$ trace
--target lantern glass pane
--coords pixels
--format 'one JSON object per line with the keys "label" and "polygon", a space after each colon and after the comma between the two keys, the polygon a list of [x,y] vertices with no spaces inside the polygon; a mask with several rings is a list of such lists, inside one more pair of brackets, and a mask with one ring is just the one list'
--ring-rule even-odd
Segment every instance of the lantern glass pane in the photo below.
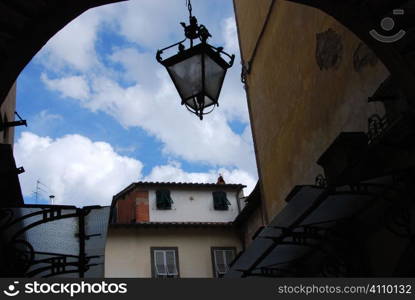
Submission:
{"label": "lantern glass pane", "polygon": [[199,54],[191,57],[176,64],[168,67],[169,72],[178,89],[179,89],[179,93],[184,100],[192,96],[194,96],[202,92],[202,74],[201,55]]}
{"label": "lantern glass pane", "polygon": [[205,91],[208,96],[216,101],[218,99],[222,85],[226,72],[226,70],[224,69],[213,60],[209,56],[205,55]]}
{"label": "lantern glass pane", "polygon": [[205,107],[209,106],[213,104],[214,104],[214,102],[210,97],[206,96],[205,97]]}
{"label": "lantern glass pane", "polygon": [[[191,99],[186,100],[186,104],[195,110],[199,110],[201,108],[197,102],[195,97],[189,98]],[[205,96],[204,99],[204,107],[210,106],[215,103],[214,102],[212,99],[207,96]]]}
{"label": "lantern glass pane", "polygon": [[190,107],[196,110],[199,109],[199,106],[196,101],[196,98],[192,97],[192,98],[186,100],[186,104]]}

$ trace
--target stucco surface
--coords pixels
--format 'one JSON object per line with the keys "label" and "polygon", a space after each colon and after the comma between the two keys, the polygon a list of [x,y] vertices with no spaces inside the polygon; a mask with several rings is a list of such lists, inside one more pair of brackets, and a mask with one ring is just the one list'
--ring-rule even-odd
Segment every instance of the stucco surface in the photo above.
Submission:
{"label": "stucco surface", "polygon": [[[9,92],[5,100],[1,105],[0,107],[0,111],[1,117],[4,123],[5,117],[6,115],[9,122],[15,120],[14,114],[16,105],[16,85],[15,83]],[[13,144],[14,140],[14,128],[12,127],[10,128],[9,128],[4,131],[0,132],[0,143],[9,144]]]}
{"label": "stucco surface", "polygon": [[227,198],[231,204],[228,208],[228,210],[220,211],[214,209],[212,191],[208,190],[171,190],[171,197],[174,202],[171,210],[159,210],[156,206],[156,194],[154,190],[149,190],[149,198],[150,220],[152,222],[230,222],[234,220],[238,214],[237,193],[236,191],[226,191]]}
{"label": "stucco surface", "polygon": [[[285,197],[295,185],[313,184],[315,177],[323,171],[315,162],[342,131],[367,131],[367,119],[374,113],[383,114],[383,105],[368,103],[368,99],[388,75],[387,69],[379,62],[365,66],[358,71],[354,69],[353,57],[361,42],[356,36],[330,16],[316,9],[281,0],[276,2],[247,78],[247,91],[258,166],[267,214],[270,219],[278,213],[284,205]],[[257,41],[259,32],[258,28],[264,23],[264,8],[269,6],[269,1],[234,0],[242,54],[245,61],[251,60],[252,47]],[[320,70],[316,59],[317,35],[330,29],[340,36],[342,45],[342,60],[335,68]]]}
{"label": "stucco surface", "polygon": [[105,277],[151,277],[151,247],[178,247],[178,255],[179,261],[180,277],[185,278],[209,278],[213,277],[212,263],[211,258],[211,247],[237,247],[237,252],[241,250],[241,244],[235,233],[232,229],[222,228],[185,228],[180,228],[111,228],[109,229],[105,254]]}

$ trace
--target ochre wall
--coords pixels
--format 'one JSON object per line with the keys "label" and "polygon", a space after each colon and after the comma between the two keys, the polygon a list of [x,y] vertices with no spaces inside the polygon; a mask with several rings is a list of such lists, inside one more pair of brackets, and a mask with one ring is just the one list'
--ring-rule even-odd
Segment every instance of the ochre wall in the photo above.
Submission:
{"label": "ochre wall", "polygon": [[178,254],[180,274],[180,278],[213,278],[213,273],[211,254],[211,247],[237,247],[237,252],[241,251],[241,243],[233,229],[229,228],[153,228],[114,228],[110,227],[108,233],[105,255],[105,277],[134,277],[144,278],[151,277],[151,247],[178,247]]}
{"label": "ochre wall", "polygon": [[246,221],[244,225],[244,231],[243,229],[244,236],[244,240],[245,246],[249,246],[249,245],[253,240],[254,235],[257,233],[258,229],[262,226],[266,225],[263,219],[261,208],[259,207],[253,211],[249,217]]}
{"label": "ochre wall", "polygon": [[[6,115],[8,121],[14,121],[15,119],[14,115],[16,103],[16,84],[14,84],[0,108],[0,112],[2,121],[4,122]],[[14,127],[12,127],[0,132],[0,143],[9,144],[13,144],[14,142]]]}
{"label": "ochre wall", "polygon": [[[368,104],[367,100],[388,76],[388,71],[379,61],[375,64],[369,64],[357,72],[353,63],[354,53],[361,42],[356,36],[330,16],[316,9],[282,0],[277,0],[274,6],[247,78],[247,94],[259,172],[262,183],[262,193],[269,221],[283,208],[285,197],[295,185],[314,184],[315,177],[323,171],[316,163],[319,157],[342,131],[367,131],[367,119],[374,113],[383,114],[383,106],[378,104]],[[242,55],[245,62],[249,61],[271,3],[269,0],[234,0]],[[316,59],[317,34],[331,29],[340,36],[343,47],[341,63],[335,68],[321,70]]]}

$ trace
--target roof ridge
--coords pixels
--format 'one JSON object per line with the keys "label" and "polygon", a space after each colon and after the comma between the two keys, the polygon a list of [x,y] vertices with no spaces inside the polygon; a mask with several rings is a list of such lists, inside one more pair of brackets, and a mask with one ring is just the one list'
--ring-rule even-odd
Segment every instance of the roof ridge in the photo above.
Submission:
{"label": "roof ridge", "polygon": [[174,182],[166,181],[168,182],[158,181],[136,181],[138,182],[134,182],[134,184],[162,184],[169,185],[167,184],[176,185],[205,185],[224,186],[242,186],[246,187],[247,186],[240,183],[229,183],[221,184],[215,183],[195,182]]}

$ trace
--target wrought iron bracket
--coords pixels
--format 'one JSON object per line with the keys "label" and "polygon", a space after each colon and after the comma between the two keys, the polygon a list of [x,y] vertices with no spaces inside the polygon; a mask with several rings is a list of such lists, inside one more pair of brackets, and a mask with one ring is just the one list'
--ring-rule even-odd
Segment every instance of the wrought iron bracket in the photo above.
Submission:
{"label": "wrought iron bracket", "polygon": [[376,141],[381,138],[383,134],[388,127],[389,125],[389,121],[386,116],[382,117],[376,114],[373,114],[368,120],[368,131],[367,135],[369,140],[369,144],[370,144]]}
{"label": "wrought iron bracket", "polygon": [[327,179],[321,174],[319,174],[315,179],[315,186],[322,188],[327,188],[328,186]]}
{"label": "wrought iron bracket", "polygon": [[[5,254],[3,259],[7,259],[6,269],[0,269],[0,276],[11,275],[19,277],[50,277],[67,274],[78,274],[79,277],[84,277],[91,267],[97,266],[103,263],[96,261],[92,261],[92,259],[98,260],[103,257],[97,253],[93,255],[88,255],[86,249],[86,244],[89,239],[96,237],[102,236],[102,233],[87,232],[87,222],[86,218],[93,209],[102,209],[99,207],[93,206],[81,208],[77,208],[69,206],[31,205],[25,205],[21,207],[6,207],[0,208],[0,235],[4,244]],[[79,224],[75,229],[75,237],[78,241],[79,245],[79,250],[74,249],[69,255],[67,252],[61,253],[56,253],[56,251],[43,251],[31,244],[27,238],[29,231],[37,226],[65,219],[72,219]],[[32,208],[35,210],[23,210]],[[68,236],[68,240],[74,237]]]}
{"label": "wrought iron bracket", "polygon": [[21,174],[25,172],[25,169],[22,167],[18,167],[20,168],[12,169],[4,170],[1,172],[0,173],[1,176],[8,175],[12,175],[10,174],[16,175],[17,173],[17,175]]}
{"label": "wrought iron bracket", "polygon": [[8,128],[12,127],[21,126],[26,126],[27,128],[27,121],[22,119],[18,113],[16,112],[15,111],[15,115],[20,119],[16,121],[7,121],[7,118],[4,122],[0,115],[0,132]]}

